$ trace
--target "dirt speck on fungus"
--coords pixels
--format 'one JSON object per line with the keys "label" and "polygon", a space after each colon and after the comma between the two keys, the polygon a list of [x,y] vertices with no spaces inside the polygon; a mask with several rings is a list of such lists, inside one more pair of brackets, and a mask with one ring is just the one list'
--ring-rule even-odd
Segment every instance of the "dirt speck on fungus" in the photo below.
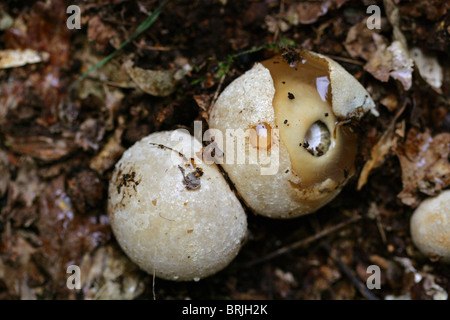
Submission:
{"label": "dirt speck on fungus", "polygon": [[180,166],[178,166],[182,174],[183,178],[183,183],[185,186],[187,190],[196,190],[200,188],[201,186],[201,182],[200,178],[203,176],[203,172],[201,168],[199,167],[195,168],[195,170],[186,174],[185,173],[185,169]]}
{"label": "dirt speck on fungus", "polygon": [[119,194],[120,194],[122,187],[127,187],[131,185],[134,191],[136,191],[136,186],[138,186],[140,182],[135,180],[136,174],[136,172],[134,171],[130,171],[129,173],[121,174],[119,176],[119,183],[117,186],[117,190]]}

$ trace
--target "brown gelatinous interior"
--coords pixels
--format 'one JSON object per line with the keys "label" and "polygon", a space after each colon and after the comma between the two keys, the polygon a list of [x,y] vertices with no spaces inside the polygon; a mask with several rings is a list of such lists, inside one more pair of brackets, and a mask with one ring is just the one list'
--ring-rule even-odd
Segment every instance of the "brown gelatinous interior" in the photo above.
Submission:
{"label": "brown gelatinous interior", "polygon": [[[331,177],[338,185],[354,172],[354,162],[357,148],[356,135],[346,126],[338,125],[338,120],[333,112],[331,102],[331,83],[329,74],[328,63],[325,59],[315,56],[305,51],[300,51],[299,60],[295,63],[285,61],[280,54],[261,63],[270,71],[274,83],[275,91],[273,105],[280,136],[289,153],[293,171],[300,179],[299,187],[306,188],[322,182]],[[330,145],[326,152],[318,156],[313,155],[304,144],[305,138],[310,127],[318,121],[322,122],[332,132]]]}

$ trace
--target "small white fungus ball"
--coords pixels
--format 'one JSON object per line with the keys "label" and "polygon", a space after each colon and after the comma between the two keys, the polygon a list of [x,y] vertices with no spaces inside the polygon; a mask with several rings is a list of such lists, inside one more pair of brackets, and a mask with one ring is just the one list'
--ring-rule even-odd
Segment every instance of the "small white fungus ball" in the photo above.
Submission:
{"label": "small white fungus ball", "polygon": [[202,144],[191,136],[186,130],[177,130],[154,133],[140,140],[125,152],[117,164],[113,173],[109,188],[108,212],[115,237],[126,254],[142,269],[163,279],[183,281],[198,280],[218,272],[229,264],[238,254],[247,232],[246,215],[239,201],[215,164],[209,165],[200,161],[199,157],[202,151]]}
{"label": "small white fungus ball", "polygon": [[414,212],[410,222],[410,227],[412,239],[414,243],[421,252],[431,258],[437,258],[443,262],[450,263],[450,190],[447,190],[440,193],[438,196],[427,199],[420,204]]}

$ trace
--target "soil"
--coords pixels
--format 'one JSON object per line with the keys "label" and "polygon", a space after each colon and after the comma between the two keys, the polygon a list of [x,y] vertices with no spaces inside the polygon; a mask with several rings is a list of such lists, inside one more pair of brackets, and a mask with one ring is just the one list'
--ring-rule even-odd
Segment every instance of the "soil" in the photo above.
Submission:
{"label": "soil", "polygon": [[[40,62],[0,70],[0,299],[393,299],[398,298],[421,299],[447,298],[450,291],[450,266],[419,252],[412,241],[408,225],[413,211],[424,199],[438,194],[450,185],[450,80],[450,4],[445,0],[383,1],[324,0],[320,1],[260,0],[246,1],[224,0],[172,0],[165,5],[152,25],[136,38],[132,35],[162,2],[154,0],[8,1],[0,3],[0,51],[11,49],[32,49]],[[376,103],[377,116],[369,114],[353,126],[361,138],[356,174],[335,200],[315,213],[291,220],[273,220],[256,215],[247,208],[249,236],[237,258],[220,273],[197,282],[170,282],[148,275],[129,260],[119,247],[110,228],[106,210],[108,185],[114,166],[125,149],[152,132],[180,128],[193,129],[194,120],[201,120],[206,128],[208,111],[221,91],[256,62],[298,48],[316,51],[335,59],[367,88]],[[408,53],[413,47],[431,57],[428,72],[417,63],[413,68]],[[72,265],[80,266],[81,290],[69,289],[67,268]],[[370,4],[380,9],[380,29],[368,29],[366,21]],[[67,24],[69,4],[80,7],[80,29],[70,29]],[[127,45],[105,64],[77,82],[84,72],[128,41]],[[371,290],[365,286],[371,279],[370,265],[380,266],[380,288]],[[398,45],[397,57],[388,56],[394,45]]]}

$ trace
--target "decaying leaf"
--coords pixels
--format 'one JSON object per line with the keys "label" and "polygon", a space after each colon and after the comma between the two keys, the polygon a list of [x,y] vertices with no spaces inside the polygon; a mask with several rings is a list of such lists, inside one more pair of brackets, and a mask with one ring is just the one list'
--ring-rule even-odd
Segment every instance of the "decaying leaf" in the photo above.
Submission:
{"label": "decaying leaf", "polygon": [[8,13],[3,10],[0,10],[0,30],[2,31],[6,30],[12,26],[13,26],[14,22],[14,20]]}
{"label": "decaying leaf", "polygon": [[265,25],[270,33],[276,33],[278,29],[280,32],[285,32],[290,29],[290,25],[283,20],[276,17],[275,16],[267,15],[265,18]]}
{"label": "decaying leaf", "polygon": [[40,215],[36,225],[39,231],[39,237],[42,244],[39,247],[39,264],[51,277],[46,283],[52,286],[56,296],[60,298],[66,298],[71,295],[74,295],[76,291],[68,290],[66,285],[67,281],[66,271],[68,266],[74,264],[79,265],[86,252],[91,252],[98,247],[102,246],[110,239],[109,219],[103,214],[97,216],[76,214],[73,209],[72,203],[65,189],[65,177],[61,175],[51,180],[48,184],[46,188],[40,195],[38,202]]}
{"label": "decaying leaf", "polygon": [[400,295],[388,295],[384,298],[387,300],[448,300],[448,294],[445,289],[438,285],[435,280],[435,276],[424,271],[419,271],[414,268],[411,260],[406,257],[395,257],[394,259],[404,270],[403,272],[410,276],[412,281],[407,287],[407,291]]}
{"label": "decaying leaf", "polygon": [[420,203],[419,192],[431,196],[436,195],[440,191],[450,185],[450,165],[449,161],[450,147],[450,133],[442,133],[432,137],[428,129],[422,133],[416,128],[411,128],[407,135],[407,138],[405,142],[397,146],[396,151],[402,170],[402,176],[403,190],[398,196],[404,204],[415,207]]}
{"label": "decaying leaf", "polygon": [[[39,101],[42,106],[42,118],[47,125],[54,124],[58,119],[58,109],[66,96],[66,91],[61,88],[66,85],[61,77],[70,64],[71,52],[77,51],[70,48],[70,31],[66,26],[67,15],[66,11],[67,5],[65,1],[61,0],[50,0],[46,1],[38,1],[27,4],[28,10],[21,10],[19,16],[14,18],[14,25],[5,31],[3,37],[5,48],[20,50],[25,48],[35,50],[31,55],[25,59],[21,58],[21,65],[25,61],[37,62],[44,61],[48,56],[48,62],[39,67],[39,71],[32,74],[28,73],[26,86],[28,91],[25,97],[29,97],[33,94],[39,97]],[[44,52],[49,54],[38,54]]]}
{"label": "decaying leaf", "polygon": [[[86,97],[90,93],[103,97],[103,83],[113,86],[123,88],[135,88],[136,86],[122,66],[120,56],[112,59],[106,64],[90,73],[89,78],[80,83],[79,94],[82,99]],[[82,38],[82,43],[79,49],[73,52],[73,59],[82,62],[82,72],[85,72],[94,66],[102,60],[104,56],[98,54],[92,47],[86,38]],[[94,79],[99,81],[93,81],[89,79]]]}
{"label": "decaying leaf", "polygon": [[110,130],[114,129],[114,121],[123,99],[125,96],[119,89],[113,88],[109,88],[108,86],[104,86],[105,94],[106,94],[105,99],[106,118],[105,122],[105,126],[106,130],[110,131]]}
{"label": "decaying leaf", "polygon": [[199,108],[206,112],[208,109],[211,103],[212,98],[211,95],[207,94],[203,94],[199,95],[194,95],[193,97]]}
{"label": "decaying leaf", "polygon": [[292,9],[288,11],[289,20],[295,25],[299,23],[302,24],[311,24],[315,22],[322,16],[326,14],[331,6],[331,1],[316,2],[308,1],[304,1],[299,4],[290,8]]}
{"label": "decaying leaf", "polygon": [[440,93],[443,80],[443,70],[437,59],[437,57],[430,54],[425,54],[419,47],[415,47],[410,50],[410,54],[413,59],[422,78],[434,89],[439,93]]}
{"label": "decaying leaf", "polygon": [[364,69],[370,73],[377,79],[383,82],[387,82],[390,77],[401,82],[405,90],[409,90],[412,85],[412,78],[414,62],[410,57],[406,39],[400,29],[399,24],[400,19],[398,9],[392,1],[388,0],[385,3],[385,8],[388,19],[393,28],[393,41],[389,44],[388,40],[378,33],[377,29],[371,30],[367,29],[366,20],[350,28],[345,43],[345,47],[352,57],[359,57],[365,59],[367,62]]}
{"label": "decaying leaf", "polygon": [[116,136],[111,136],[108,141],[100,152],[95,157],[91,159],[90,164],[90,168],[96,171],[101,174],[105,171],[112,167],[118,160],[125,150],[125,148],[118,142]]}
{"label": "decaying leaf", "polygon": [[364,69],[372,74],[374,77],[383,82],[387,82],[390,76],[391,77],[401,82],[405,90],[409,90],[412,85],[413,61],[409,56],[408,49],[399,41],[393,41],[389,47],[386,40],[380,35],[374,32],[373,39],[376,46],[376,51],[372,53]]}
{"label": "decaying leaf", "polygon": [[44,185],[41,181],[38,175],[37,170],[37,165],[33,159],[29,157],[21,157],[18,162],[19,169],[16,178],[10,184],[10,202],[20,202],[24,203],[26,207],[31,207],[35,199],[40,193],[44,189]]}
{"label": "decaying leaf", "polygon": [[32,264],[33,266],[32,257],[36,250],[28,241],[18,234],[13,234],[9,240],[10,247],[8,249],[8,255],[9,259],[0,260],[0,282],[5,286],[9,293],[17,298],[32,300],[36,300],[36,290],[32,288],[27,284],[33,279],[33,275],[30,271]]}
{"label": "decaying leaf", "polygon": [[75,139],[75,144],[81,147],[85,150],[98,150],[99,146],[99,142],[103,139],[105,132],[105,126],[103,121],[91,118],[84,121],[80,126],[79,130],[76,134]]}
{"label": "decaying leaf", "polygon": [[29,49],[7,49],[5,50],[0,50],[0,69],[12,68],[19,67],[29,64],[31,64],[48,61],[50,55],[46,52],[40,52],[35,50]]}
{"label": "decaying leaf", "polygon": [[8,156],[6,152],[0,149],[0,199],[4,195],[8,187],[10,181],[9,162]]}
{"label": "decaying leaf", "polygon": [[153,96],[167,96],[174,92],[176,84],[180,80],[191,70],[191,66],[189,64],[185,64],[182,68],[178,69],[162,70],[148,70],[133,66],[133,62],[129,60],[124,63],[123,66],[128,74],[141,90]]}
{"label": "decaying leaf", "polygon": [[97,51],[104,51],[109,43],[113,43],[113,44],[118,42],[118,35],[116,30],[112,27],[102,22],[99,16],[95,16],[89,19],[87,33],[88,41],[93,42]]}
{"label": "decaying leaf", "polygon": [[104,193],[104,186],[99,177],[94,171],[86,169],[82,169],[79,171],[77,170],[73,172],[67,177],[66,182],[67,193],[70,198],[76,212],[80,214],[88,214],[96,211],[101,210]]}
{"label": "decaying leaf", "polygon": [[357,190],[361,190],[362,188],[367,182],[368,177],[371,171],[377,168],[383,164],[386,156],[390,151],[393,144],[394,134],[394,123],[392,123],[383,134],[381,138],[371,150],[370,158],[365,164],[358,179]]}
{"label": "decaying leaf", "polygon": [[400,132],[400,133],[395,130],[396,121],[403,112],[405,108],[405,105],[398,112],[385,131],[377,143],[372,147],[369,160],[365,164],[358,179],[357,190],[361,190],[362,188],[367,182],[368,177],[371,171],[381,166],[384,162],[386,155],[390,153],[393,145],[395,145],[397,137],[395,134],[396,133],[402,137],[404,133]]}
{"label": "decaying leaf", "polygon": [[395,79],[401,82],[405,90],[409,90],[412,85],[412,77],[414,62],[409,56],[408,49],[405,44],[400,41],[395,40],[387,49],[391,56],[390,72],[390,76]]}
{"label": "decaying leaf", "polygon": [[138,267],[134,264],[117,248],[112,245],[107,245],[98,249],[93,252],[89,252],[84,255],[80,266],[81,272],[84,276],[82,279],[82,290],[85,299],[91,299],[112,300],[121,299],[130,300],[135,298],[141,294],[145,288],[145,280],[148,276],[139,271]]}
{"label": "decaying leaf", "polygon": [[74,145],[72,141],[62,138],[57,138],[59,139],[43,136],[36,136],[22,137],[6,136],[5,143],[13,152],[24,155],[29,155],[35,158],[45,161],[54,161],[66,156],[74,150]]}
{"label": "decaying leaf", "polygon": [[284,15],[284,19],[291,25],[306,24],[312,24],[316,22],[319,18],[325,15],[332,9],[339,8],[349,0],[325,0],[323,1],[301,1],[300,3],[294,2],[290,5]]}
{"label": "decaying leaf", "polygon": [[388,110],[392,112],[392,111],[396,110],[398,106],[398,102],[397,98],[395,94],[392,93],[384,97],[380,100],[380,103],[385,106]]}

